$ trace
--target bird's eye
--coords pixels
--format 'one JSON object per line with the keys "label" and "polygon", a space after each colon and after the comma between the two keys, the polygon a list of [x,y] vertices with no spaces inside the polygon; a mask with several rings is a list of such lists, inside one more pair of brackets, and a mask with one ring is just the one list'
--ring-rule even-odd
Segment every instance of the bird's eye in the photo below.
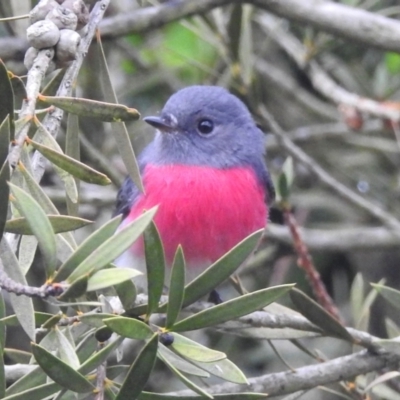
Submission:
{"label": "bird's eye", "polygon": [[203,119],[201,120],[200,120],[197,127],[199,132],[202,134],[208,134],[212,132],[214,128],[214,125],[212,121],[208,119]]}

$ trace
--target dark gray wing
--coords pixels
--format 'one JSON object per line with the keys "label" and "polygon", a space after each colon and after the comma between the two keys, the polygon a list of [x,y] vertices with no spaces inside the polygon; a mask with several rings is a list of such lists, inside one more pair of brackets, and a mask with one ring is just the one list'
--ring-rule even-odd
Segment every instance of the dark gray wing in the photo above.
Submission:
{"label": "dark gray wing", "polygon": [[128,215],[132,206],[140,195],[140,191],[136,185],[133,182],[129,176],[127,176],[118,192],[117,196],[115,209],[113,213],[113,217],[122,213],[123,219],[125,219]]}

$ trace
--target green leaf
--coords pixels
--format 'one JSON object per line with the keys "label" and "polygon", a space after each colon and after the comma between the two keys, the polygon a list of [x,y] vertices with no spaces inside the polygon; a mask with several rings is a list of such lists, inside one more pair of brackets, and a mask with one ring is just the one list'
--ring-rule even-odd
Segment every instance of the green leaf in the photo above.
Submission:
{"label": "green leaf", "polygon": [[43,103],[53,105],[65,111],[79,116],[95,118],[101,121],[108,122],[133,121],[140,119],[140,114],[136,109],[127,107],[127,106],[119,104],[103,102],[84,98],[52,96],[47,96],[39,95],[38,97]]}
{"label": "green leaf", "polygon": [[17,395],[22,392],[29,390],[34,387],[37,387],[44,384],[46,381],[46,376],[42,369],[38,365],[37,367],[22,377],[7,388],[6,392],[6,396]]}
{"label": "green leaf", "polygon": [[182,381],[185,385],[196,393],[207,398],[211,398],[212,399],[213,397],[201,388],[193,383],[193,382],[183,375],[176,367],[160,354],[160,357],[165,364],[175,375],[178,379]]}
{"label": "green leaf", "polygon": [[263,230],[259,230],[246,238],[218,260],[195,279],[185,287],[185,295],[182,307],[185,307],[191,304],[207,294],[217,286],[226,280],[247,258],[255,248],[262,234]]}
{"label": "green leaf", "polygon": [[163,291],[164,286],[165,264],[164,250],[159,233],[153,221],[151,222],[144,232],[144,241],[146,265],[148,291],[148,298],[147,319],[158,309],[159,301]]}
{"label": "green leaf", "polygon": [[89,279],[88,275],[82,275],[71,283],[63,293],[59,296],[58,295],[58,300],[63,301],[71,299],[76,299],[84,295],[87,291],[88,283],[88,279]]}
{"label": "green leaf", "polygon": [[93,391],[94,389],[93,385],[81,374],[39,345],[32,343],[32,352],[37,362],[49,377],[61,386],[74,392],[81,393],[88,393]]}
{"label": "green leaf", "polygon": [[116,317],[114,318],[104,319],[103,322],[113,331],[118,334],[124,337],[140,340],[150,339],[154,333],[148,325],[141,321],[136,319],[124,317]]}
{"label": "green leaf", "polygon": [[78,369],[80,366],[80,362],[74,348],[70,342],[60,329],[56,328],[55,331],[56,334],[58,351],[61,359],[64,362],[74,369]]}
{"label": "green leaf", "polygon": [[[76,230],[93,223],[93,221],[88,220],[76,217],[56,215],[47,215],[51,225],[54,233],[58,233],[71,231]],[[8,220],[5,226],[5,231],[8,232],[23,235],[34,235],[34,233],[28,222],[27,218],[17,218]]]}
{"label": "green leaf", "polygon": [[85,259],[77,266],[68,278],[68,282],[72,282],[76,279],[86,274],[99,270],[114,260],[131,246],[133,242],[139,238],[154,216],[157,210],[157,206],[144,213],[135,220],[125,225],[114,235],[101,244]]}
{"label": "green leaf", "polygon": [[[7,69],[5,65],[0,58],[0,123],[4,121],[7,116],[9,117],[10,127],[10,134],[9,141],[14,140],[15,133],[14,118],[14,95],[11,83],[9,77]],[[3,165],[4,159],[2,162],[0,159],[0,166]]]}
{"label": "green leaf", "polygon": [[49,219],[39,204],[27,193],[18,187],[10,183],[11,190],[18,202],[18,207],[28,222],[34,234],[38,241],[40,249],[44,258],[46,274],[47,278],[52,277],[55,271],[57,259],[56,239]]}
{"label": "green leaf", "polygon": [[393,75],[399,74],[400,70],[400,56],[398,53],[392,52],[386,52],[384,58],[385,56],[385,62],[387,70]]}
{"label": "green leaf", "polygon": [[133,278],[143,273],[134,269],[128,268],[111,268],[107,269],[101,270],[95,273],[89,278],[87,290],[88,292],[103,289],[120,283]]}
{"label": "green leaf", "polygon": [[[46,214],[51,215],[60,215],[60,214],[57,208],[53,203],[40,185],[34,177],[34,173],[32,169],[31,160],[27,150],[26,146],[24,146],[21,153],[21,162],[18,164],[17,169],[22,175],[26,184],[27,188],[32,196],[42,207]],[[66,240],[67,240],[71,248],[74,249],[77,247],[75,239],[72,233],[68,232],[70,233],[65,233],[61,236]],[[69,199],[68,195],[66,199]]]}
{"label": "green leaf", "polygon": [[105,313],[89,312],[91,313],[84,314],[79,316],[79,320],[83,323],[88,325],[92,327],[96,327],[97,328],[105,326],[104,319],[109,319],[116,318],[118,317],[112,314]]}
{"label": "green leaf", "polygon": [[33,263],[36,253],[38,245],[38,241],[36,237],[31,235],[25,235],[21,237],[18,252],[19,259],[18,259],[21,270],[25,276],[26,275]]}
{"label": "green leaf", "polygon": [[186,337],[175,332],[172,333],[174,340],[170,347],[179,354],[185,357],[186,359],[203,362],[213,362],[221,360],[226,358],[226,354],[222,352],[213,350],[206,347]]}
{"label": "green leaf", "polygon": [[56,274],[53,280],[55,282],[60,282],[68,278],[68,277],[80,263],[90,256],[93,251],[97,249],[100,245],[111,237],[112,237],[121,221],[121,216],[119,215],[109,221],[103,226],[90,235],[75,251],[64,263],[59,269]]}
{"label": "green leaf", "polygon": [[169,289],[169,296],[167,308],[166,327],[168,329],[172,327],[176,321],[182,307],[184,295],[185,275],[185,261],[183,253],[181,246],[179,246],[176,252],[173,263],[171,274]]}
{"label": "green leaf", "polygon": [[94,355],[87,359],[82,364],[78,371],[82,374],[87,374],[91,372],[107,359],[110,355],[112,353],[120,346],[124,338],[120,337],[110,342],[104,347],[95,353]]}
{"label": "green leaf", "polygon": [[[12,307],[22,327],[32,341],[35,340],[35,317],[32,299],[26,296],[18,296],[12,293],[9,294]],[[0,243],[0,257],[3,263],[5,273],[14,281],[23,285],[27,285],[26,279],[19,266],[18,261],[7,240],[2,240]]]}
{"label": "green leaf", "polygon": [[[70,157],[76,160],[80,161],[80,151],[79,128],[79,117],[73,114],[68,114],[67,121],[66,133],[65,144],[65,154]],[[68,214],[74,216],[79,216],[79,203],[71,201],[71,200],[67,195],[66,199]],[[79,195],[79,189],[80,181],[75,177],[75,182]]]}
{"label": "green leaf", "polygon": [[[217,400],[257,400],[266,399],[268,396],[268,394],[258,393],[249,393],[243,392],[245,393],[237,393],[217,395],[213,395],[213,398]],[[141,400],[199,400],[199,395],[178,396],[161,394],[155,393],[145,392],[143,391],[140,395],[138,399]]]}
{"label": "green leaf", "polygon": [[29,364],[31,360],[32,355],[31,353],[13,348],[4,348],[4,355],[10,360],[12,364]]}
{"label": "green leaf", "polygon": [[[71,174],[62,168],[53,163],[54,169],[62,181],[64,185],[66,193],[72,202],[77,203],[78,201],[78,190],[75,179]],[[41,144],[52,149],[54,151],[58,153],[63,154],[63,152],[60,146],[56,140],[48,131],[44,125],[37,120],[35,120],[38,127],[38,129],[34,137],[36,139],[38,138]]]}
{"label": "green leaf", "polygon": [[178,322],[170,330],[183,332],[181,331],[195,330],[219,324],[248,314],[254,311],[259,310],[271,303],[293,288],[294,284],[286,284],[265,289],[250,293],[228,301],[202,311]]}
{"label": "green leaf", "polygon": [[398,309],[400,308],[400,291],[397,290],[387,286],[385,286],[381,284],[377,284],[371,283],[371,286],[380,294],[391,304]]}
{"label": "green leaf", "polygon": [[192,361],[193,363],[211,374],[227,381],[239,384],[249,384],[248,380],[242,371],[232,362],[228,359],[221,360],[209,363],[207,362]]}
{"label": "green leaf", "polygon": [[210,374],[203,369],[197,367],[172,351],[167,347],[161,343],[159,343],[158,356],[163,360],[165,359],[177,369],[185,373],[205,378],[209,378]]}
{"label": "green leaf", "polygon": [[135,303],[137,293],[136,288],[134,284],[131,280],[129,280],[115,286],[115,289],[124,309],[127,310],[133,307]]}
{"label": "green leaf", "polygon": [[[10,135],[11,137],[9,122],[9,116],[7,115],[4,120],[0,119],[0,167],[4,165],[5,161],[7,160],[10,142]],[[0,103],[1,101],[1,93],[0,95]],[[0,118],[1,116],[1,111],[3,110],[0,110]],[[1,58],[0,60],[0,67],[1,65]],[[0,86],[1,88],[1,84],[0,82]],[[1,71],[1,67],[0,70]],[[0,73],[1,76],[1,72]]]}
{"label": "green leaf", "polygon": [[105,175],[82,163],[66,155],[47,146],[41,144],[32,140],[29,140],[29,144],[30,144],[52,163],[73,176],[83,181],[94,184],[103,185],[107,185],[111,183],[110,179]]}
{"label": "green leaf", "polygon": [[24,391],[5,397],[4,400],[41,400],[49,397],[53,395],[60,390],[60,386],[56,383],[47,383],[37,386],[31,386]]}
{"label": "green leaf", "polygon": [[290,293],[291,300],[298,310],[308,319],[317,326],[321,328],[324,332],[353,343],[355,341],[343,325],[312,299],[298,289],[294,288]]}
{"label": "green leaf", "polygon": [[[129,136],[126,126],[123,122],[113,123],[112,130],[117,146],[119,152],[129,175],[140,191],[144,191],[140,173],[137,161]],[[99,61],[100,77],[100,81],[105,101],[112,103],[119,103],[113,87],[106,59],[100,38],[98,36]]]}
{"label": "green leaf", "polygon": [[153,369],[157,354],[158,342],[158,335],[154,334],[152,338],[143,348],[130,368],[119,392],[116,397],[116,400],[136,400],[145,386]]}
{"label": "green leaf", "polygon": [[8,210],[9,200],[9,189],[8,182],[10,179],[10,168],[7,160],[0,169],[0,241],[3,235],[4,229],[6,223]]}

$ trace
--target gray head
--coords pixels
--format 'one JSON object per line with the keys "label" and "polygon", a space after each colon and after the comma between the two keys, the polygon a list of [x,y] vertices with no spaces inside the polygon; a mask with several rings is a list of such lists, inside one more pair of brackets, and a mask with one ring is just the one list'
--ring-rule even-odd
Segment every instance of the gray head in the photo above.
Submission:
{"label": "gray head", "polygon": [[207,86],[192,86],[181,90],[172,95],[165,105],[160,115],[156,117],[148,117],[143,120],[158,129],[155,139],[145,152],[143,161],[161,165],[174,164],[201,165],[224,168],[247,165],[255,167],[259,164],[263,165],[264,148],[262,132],[257,128],[246,106],[236,97],[221,87]]}

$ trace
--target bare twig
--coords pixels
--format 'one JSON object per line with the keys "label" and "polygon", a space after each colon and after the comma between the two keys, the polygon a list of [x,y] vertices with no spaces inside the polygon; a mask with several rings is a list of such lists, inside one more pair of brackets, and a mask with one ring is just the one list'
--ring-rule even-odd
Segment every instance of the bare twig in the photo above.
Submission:
{"label": "bare twig", "polygon": [[270,15],[264,14],[257,18],[261,26],[266,33],[276,41],[309,77],[315,89],[338,105],[344,104],[347,107],[352,107],[362,113],[366,113],[373,116],[387,119],[393,121],[400,121],[400,112],[396,107],[357,95],[346,90],[337,84],[319,65],[315,60],[309,60],[309,52],[299,40],[293,36],[287,33],[287,31],[281,27],[280,21]]}
{"label": "bare twig", "polygon": [[328,186],[336,193],[346,200],[355,205],[380,221],[389,228],[393,230],[393,233],[400,237],[400,221],[392,215],[373,203],[359,195],[334,178],[321,167],[301,149],[288,139],[282,130],[277,124],[272,117],[264,107],[260,107],[259,113],[265,121],[271,128],[281,146],[295,159],[300,162],[316,175],[324,184]]}

